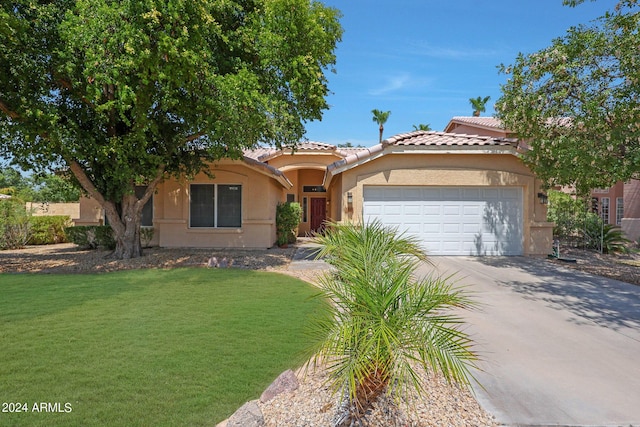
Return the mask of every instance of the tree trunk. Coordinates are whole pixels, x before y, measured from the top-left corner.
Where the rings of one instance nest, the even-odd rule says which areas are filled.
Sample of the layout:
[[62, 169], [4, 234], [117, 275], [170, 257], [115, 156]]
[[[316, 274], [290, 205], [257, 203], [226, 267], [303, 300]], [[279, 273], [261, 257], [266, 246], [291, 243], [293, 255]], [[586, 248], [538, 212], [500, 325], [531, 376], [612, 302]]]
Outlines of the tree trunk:
[[138, 200], [134, 193], [135, 184], [131, 180], [131, 193], [122, 197], [121, 204], [121, 212], [119, 213], [114, 202], [105, 199], [89, 178], [80, 164], [73, 160], [67, 160], [70, 169], [81, 185], [88, 193], [92, 197], [97, 200], [105, 210], [105, 214], [113, 231], [116, 245], [113, 255], [116, 259], [130, 259], [142, 256], [142, 249], [140, 229], [142, 210], [145, 203], [150, 199], [158, 184], [163, 179], [165, 167], [161, 164], [157, 169], [155, 178], [147, 185], [147, 189], [143, 197]]
[[121, 206], [120, 214], [113, 203], [107, 203], [105, 210], [110, 225], [113, 231], [116, 243], [116, 247], [113, 256], [117, 259], [127, 259], [136, 258], [142, 256], [142, 248], [140, 236], [141, 210], [140, 204], [135, 195], [132, 194], [123, 196]]

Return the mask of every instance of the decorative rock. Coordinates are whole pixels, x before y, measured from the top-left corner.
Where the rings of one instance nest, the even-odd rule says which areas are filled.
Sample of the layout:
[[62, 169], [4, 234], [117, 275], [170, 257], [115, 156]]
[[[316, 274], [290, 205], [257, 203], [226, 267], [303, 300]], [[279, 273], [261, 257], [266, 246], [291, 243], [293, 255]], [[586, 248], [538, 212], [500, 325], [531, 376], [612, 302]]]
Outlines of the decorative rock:
[[278, 376], [270, 386], [264, 391], [260, 397], [260, 402], [264, 403], [269, 401], [278, 395], [285, 392], [293, 392], [299, 387], [299, 383], [297, 378], [294, 372], [289, 369]]
[[257, 399], [246, 403], [235, 412], [227, 421], [226, 426], [229, 427], [261, 427], [265, 425], [263, 415], [257, 403]]
[[232, 259], [228, 259], [224, 256], [219, 262], [216, 256], [210, 258], [207, 262], [207, 267], [212, 268], [228, 268], [232, 266], [234, 262], [234, 260]]

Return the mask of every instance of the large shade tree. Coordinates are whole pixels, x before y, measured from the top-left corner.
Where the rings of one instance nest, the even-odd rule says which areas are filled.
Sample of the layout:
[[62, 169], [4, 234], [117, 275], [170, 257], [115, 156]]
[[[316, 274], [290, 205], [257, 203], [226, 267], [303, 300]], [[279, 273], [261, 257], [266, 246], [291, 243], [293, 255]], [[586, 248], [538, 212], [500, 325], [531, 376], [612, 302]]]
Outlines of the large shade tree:
[[[519, 54], [514, 64], [500, 67], [509, 78], [502, 88], [502, 96], [497, 103], [497, 114], [506, 127], [528, 141], [530, 149], [525, 155], [525, 160], [548, 185], [574, 185], [579, 194], [586, 195], [591, 188], [606, 187], [617, 181], [637, 177], [640, 170], [640, 56], [637, 51], [640, 44], [640, 10], [636, 0], [624, 0], [593, 23], [572, 28], [562, 37], [555, 39], [549, 47], [531, 54]], [[566, 4], [576, 6], [581, 0], [565, 0]]]
[[[207, 162], [224, 157], [241, 158], [243, 149], [262, 143], [291, 147], [304, 135], [304, 122], [321, 118], [328, 92], [326, 73], [335, 62], [334, 50], [342, 35], [338, 11], [313, 0], [58, 0], [43, 1], [19, 0], [0, 3], [0, 155], [11, 156], [20, 166], [38, 169], [54, 166], [68, 168], [85, 191], [102, 205], [117, 241], [115, 257], [126, 258], [141, 256], [140, 223], [142, 207], [151, 197], [158, 183], [170, 175], [193, 174], [204, 169]], [[134, 189], [137, 184], [147, 185], [144, 195], [137, 199]]]

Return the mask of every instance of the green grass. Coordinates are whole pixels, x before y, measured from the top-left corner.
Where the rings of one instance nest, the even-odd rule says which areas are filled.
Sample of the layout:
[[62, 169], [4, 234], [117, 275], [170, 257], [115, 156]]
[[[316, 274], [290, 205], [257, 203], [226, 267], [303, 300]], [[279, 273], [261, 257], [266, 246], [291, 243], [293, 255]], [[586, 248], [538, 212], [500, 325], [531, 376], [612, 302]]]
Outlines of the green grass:
[[[319, 306], [308, 297], [316, 292], [310, 285], [296, 279], [278, 274], [231, 269], [179, 269], [175, 270], [145, 270], [93, 275], [0, 275], [0, 402], [27, 403], [28, 413], [5, 413], [0, 407], [0, 426], [137, 426], [214, 425], [231, 414], [245, 401], [256, 398], [279, 373], [303, 362], [300, 351], [310, 344], [303, 331], [307, 316]], [[32, 412], [33, 405], [41, 402], [71, 404], [71, 412]]]

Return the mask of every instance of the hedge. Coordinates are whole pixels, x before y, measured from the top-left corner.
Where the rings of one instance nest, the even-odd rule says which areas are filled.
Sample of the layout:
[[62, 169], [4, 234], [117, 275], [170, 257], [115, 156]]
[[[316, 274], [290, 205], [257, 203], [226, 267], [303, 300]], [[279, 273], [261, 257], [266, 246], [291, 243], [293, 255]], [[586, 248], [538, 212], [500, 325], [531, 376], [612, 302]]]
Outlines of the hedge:
[[68, 240], [85, 249], [90, 249], [101, 248], [114, 249], [116, 245], [112, 230], [110, 226], [74, 226], [72, 227], [67, 227], [65, 230]]
[[71, 224], [70, 217], [68, 216], [59, 215], [57, 216], [32, 216], [30, 219], [30, 237], [27, 244], [38, 245], [44, 245], [49, 244], [64, 243], [68, 241], [65, 232], [65, 228]]

